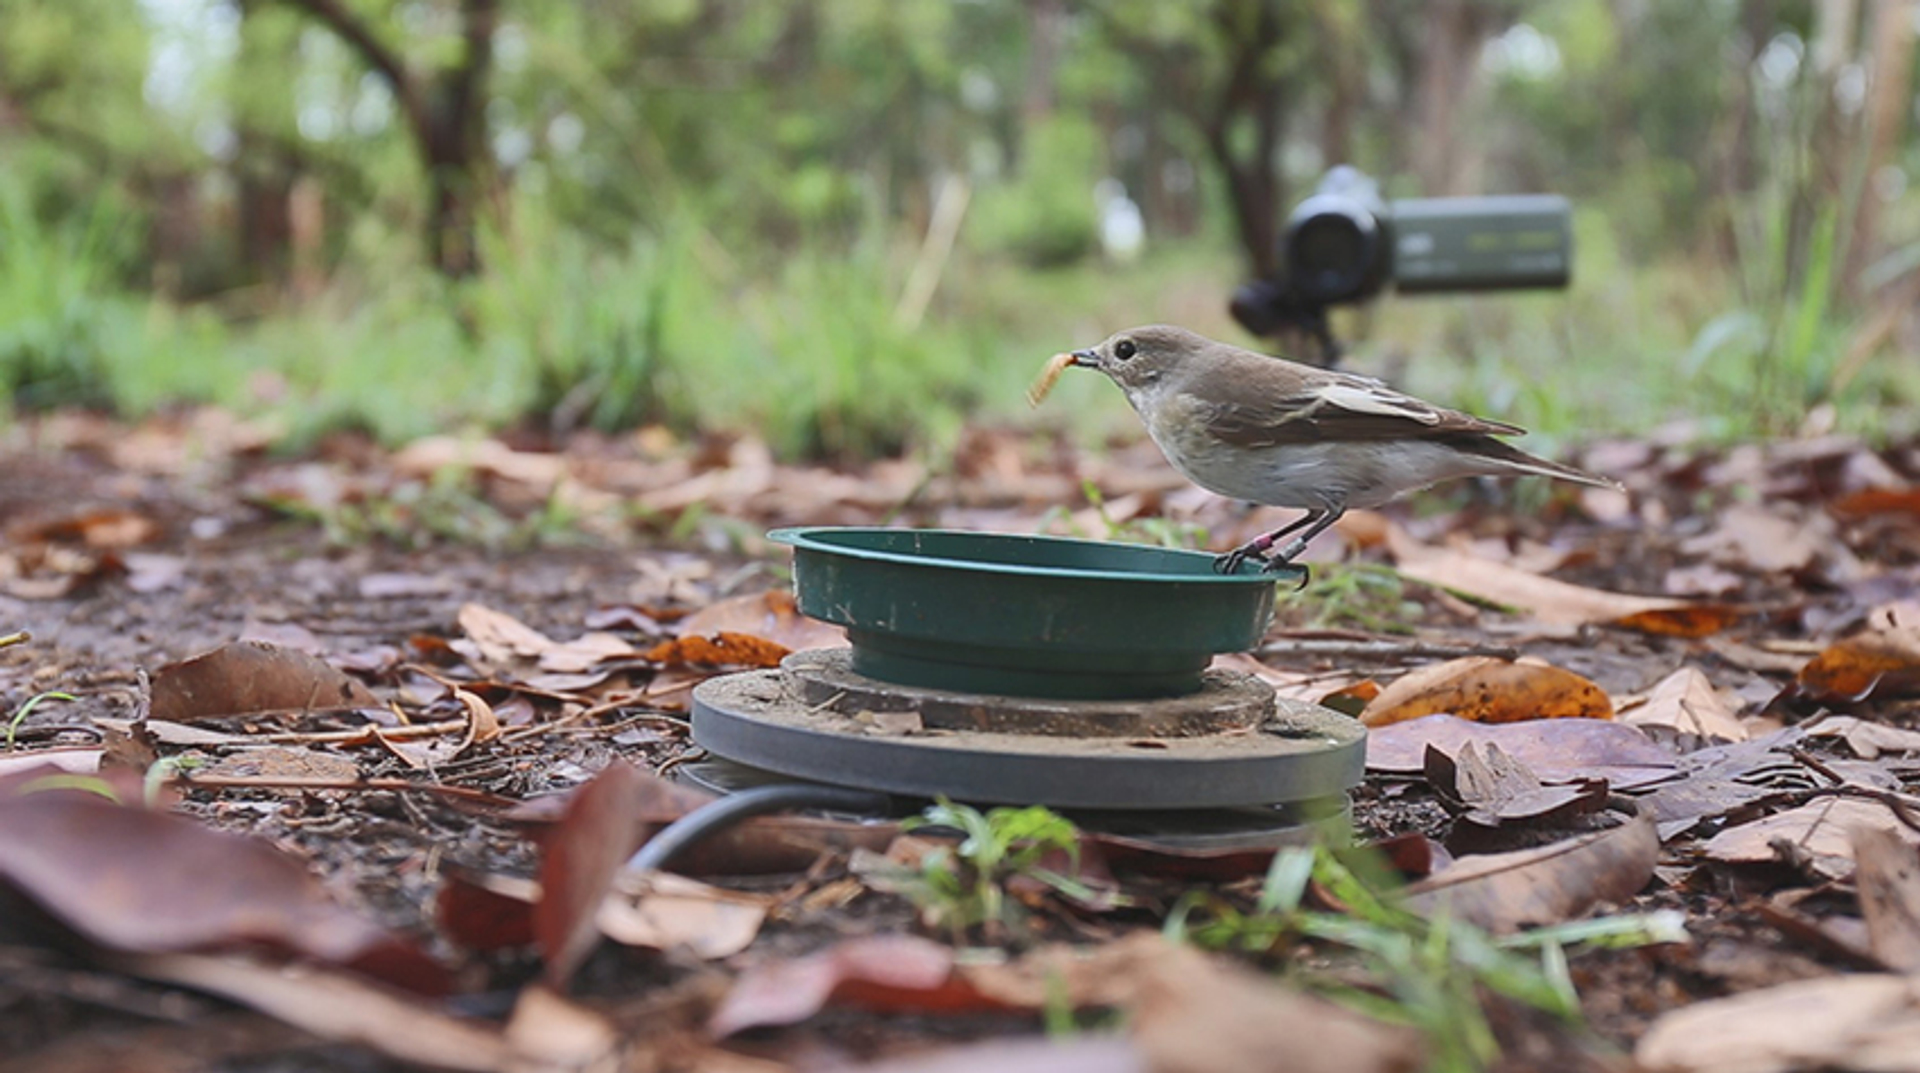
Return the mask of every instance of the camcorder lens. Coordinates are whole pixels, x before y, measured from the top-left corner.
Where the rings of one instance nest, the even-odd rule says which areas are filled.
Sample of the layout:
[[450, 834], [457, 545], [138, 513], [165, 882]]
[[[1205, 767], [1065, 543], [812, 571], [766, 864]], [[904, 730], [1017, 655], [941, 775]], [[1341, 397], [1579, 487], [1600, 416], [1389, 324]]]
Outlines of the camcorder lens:
[[1322, 216], [1305, 224], [1296, 235], [1294, 253], [1296, 267], [1307, 277], [1300, 281], [1312, 291], [1329, 295], [1343, 293], [1352, 287], [1363, 270], [1368, 242], [1352, 221], [1341, 217]]
[[1332, 302], [1356, 296], [1365, 286], [1378, 254], [1377, 232], [1363, 228], [1357, 220], [1348, 215], [1323, 213], [1302, 221], [1294, 230], [1290, 242], [1289, 269], [1299, 291], [1314, 300]]

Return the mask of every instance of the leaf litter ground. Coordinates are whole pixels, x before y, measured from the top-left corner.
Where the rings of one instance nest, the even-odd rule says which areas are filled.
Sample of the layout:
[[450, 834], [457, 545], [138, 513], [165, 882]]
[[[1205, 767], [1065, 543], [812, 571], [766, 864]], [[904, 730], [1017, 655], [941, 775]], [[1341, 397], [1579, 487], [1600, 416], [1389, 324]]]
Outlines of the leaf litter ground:
[[[1136, 907], [1009, 886], [1030, 911], [999, 978], [956, 965], [940, 941], [878, 958], [923, 977], [880, 980], [851, 943], [921, 927], [874, 861], [923, 862], [910, 836], [800, 818], [747, 825], [685, 869], [723, 882], [668, 888], [614, 875], [632, 846], [698, 801], [645, 775], [684, 761], [686, 691], [703, 676], [837, 640], [782, 601], [783, 563], [758, 537], [771, 524], [880, 522], [1234, 544], [1275, 519], [1189, 490], [1144, 446], [1089, 457], [1033, 437], [979, 429], [939, 468], [902, 460], [848, 472], [778, 465], [753, 441], [422, 442], [390, 455], [342, 438], [297, 461], [263, 456], [256, 431], [204, 411], [130, 429], [72, 415], [15, 427], [0, 459], [0, 637], [24, 629], [32, 640], [0, 647], [0, 702], [14, 722], [0, 780], [16, 779], [0, 878], [15, 913], [0, 931], [0, 1052], [25, 1068], [782, 1068], [891, 1057], [912, 1069], [919, 1049], [994, 1036], [1040, 1068], [1199, 1068], [1234, 1059], [1224, 1032], [1172, 1031], [1166, 990], [1220, 990], [1222, 1005], [1277, 1010], [1291, 994], [1124, 945], [1185, 890], [1257, 881], [1263, 859], [1130, 864], [1125, 846], [1091, 848], [1114, 873], [1078, 876]], [[1317, 581], [1290, 601], [1258, 654], [1225, 659], [1291, 694], [1346, 707], [1376, 728], [1355, 819], [1413, 881], [1495, 932], [1623, 909], [1683, 912], [1689, 943], [1575, 953], [1569, 966], [1591, 1033], [1492, 1000], [1489, 1009], [1509, 1067], [1602, 1062], [1633, 1051], [1655, 1068], [1710, 1068], [1694, 1041], [1758, 1038], [1772, 1069], [1868, 1063], [1911, 1033], [1920, 1005], [1899, 982], [1920, 943], [1909, 789], [1920, 770], [1920, 524], [1912, 494], [1920, 453], [1828, 439], [1709, 452], [1644, 441], [1594, 445], [1582, 461], [1626, 480], [1630, 491], [1494, 499], [1477, 487], [1350, 523], [1315, 549]], [[1136, 990], [1074, 993], [1074, 1004], [1122, 1009], [1135, 1027], [1123, 1067], [1100, 1039], [1030, 1044], [1048, 1001], [1020, 991], [1055, 941], [1123, 959]], [[1799, 1010], [1822, 1009], [1858, 989], [1882, 1014], [1871, 1031], [1835, 1014], [1777, 1040], [1754, 1030], [1778, 987]], [[811, 982], [771, 988], [782, 1001], [817, 990], [788, 1017], [754, 995], [778, 971]], [[712, 1018], [801, 1024], [724, 1041]], [[1406, 1056], [1388, 1045], [1355, 1065], [1394, 1069]], [[47, 764], [95, 784], [47, 788]]]

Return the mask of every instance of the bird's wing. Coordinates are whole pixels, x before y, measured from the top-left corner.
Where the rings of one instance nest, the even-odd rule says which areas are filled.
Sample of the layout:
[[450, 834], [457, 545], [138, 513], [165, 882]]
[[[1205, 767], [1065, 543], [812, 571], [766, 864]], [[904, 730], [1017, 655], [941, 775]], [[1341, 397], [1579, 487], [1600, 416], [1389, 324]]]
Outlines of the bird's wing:
[[1294, 443], [1442, 437], [1461, 434], [1520, 435], [1524, 430], [1510, 424], [1482, 419], [1459, 411], [1439, 407], [1391, 389], [1376, 380], [1344, 373], [1326, 373], [1300, 384], [1296, 390], [1280, 394], [1251, 390], [1234, 392], [1231, 401], [1214, 405], [1206, 419], [1217, 437], [1237, 446], [1252, 447]]

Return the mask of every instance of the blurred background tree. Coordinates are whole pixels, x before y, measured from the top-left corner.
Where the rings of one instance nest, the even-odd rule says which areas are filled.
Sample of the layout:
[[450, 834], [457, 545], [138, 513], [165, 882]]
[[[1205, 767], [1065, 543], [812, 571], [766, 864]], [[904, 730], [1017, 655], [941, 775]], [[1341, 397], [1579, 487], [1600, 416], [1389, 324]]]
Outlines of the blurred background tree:
[[[754, 430], [789, 454], [862, 455], [948, 441], [964, 421], [1013, 417], [1021, 384], [1047, 352], [1144, 320], [1174, 320], [1244, 342], [1224, 315], [1226, 295], [1248, 273], [1268, 273], [1284, 216], [1332, 163], [1356, 163], [1398, 195], [1560, 191], [1578, 205], [1575, 288], [1564, 296], [1387, 302], [1342, 322], [1357, 365], [1555, 432], [1641, 429], [1689, 413], [1703, 434], [1748, 435], [1834, 423], [1885, 434], [1913, 429], [1920, 281], [1913, 0], [578, 0], [7, 0], [0, 4], [0, 377], [17, 409], [76, 404], [135, 412], [198, 399], [279, 416], [296, 439], [347, 426], [397, 439], [457, 423]], [[1069, 387], [1063, 415], [1103, 425], [1092, 387]]]

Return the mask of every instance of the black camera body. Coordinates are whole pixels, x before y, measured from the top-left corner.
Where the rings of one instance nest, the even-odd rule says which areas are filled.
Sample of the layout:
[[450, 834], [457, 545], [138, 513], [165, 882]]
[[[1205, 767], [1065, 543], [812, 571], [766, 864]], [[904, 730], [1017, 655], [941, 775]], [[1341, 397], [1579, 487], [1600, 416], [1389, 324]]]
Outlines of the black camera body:
[[1344, 164], [1329, 171], [1314, 193], [1295, 207], [1279, 240], [1277, 278], [1250, 282], [1237, 290], [1230, 307], [1237, 321], [1255, 335], [1272, 336], [1303, 331], [1319, 341], [1327, 365], [1338, 358], [1338, 349], [1325, 322], [1327, 307], [1372, 299], [1390, 284], [1402, 294], [1566, 288], [1570, 280], [1572, 244], [1570, 202], [1556, 194], [1383, 200], [1375, 180]]

